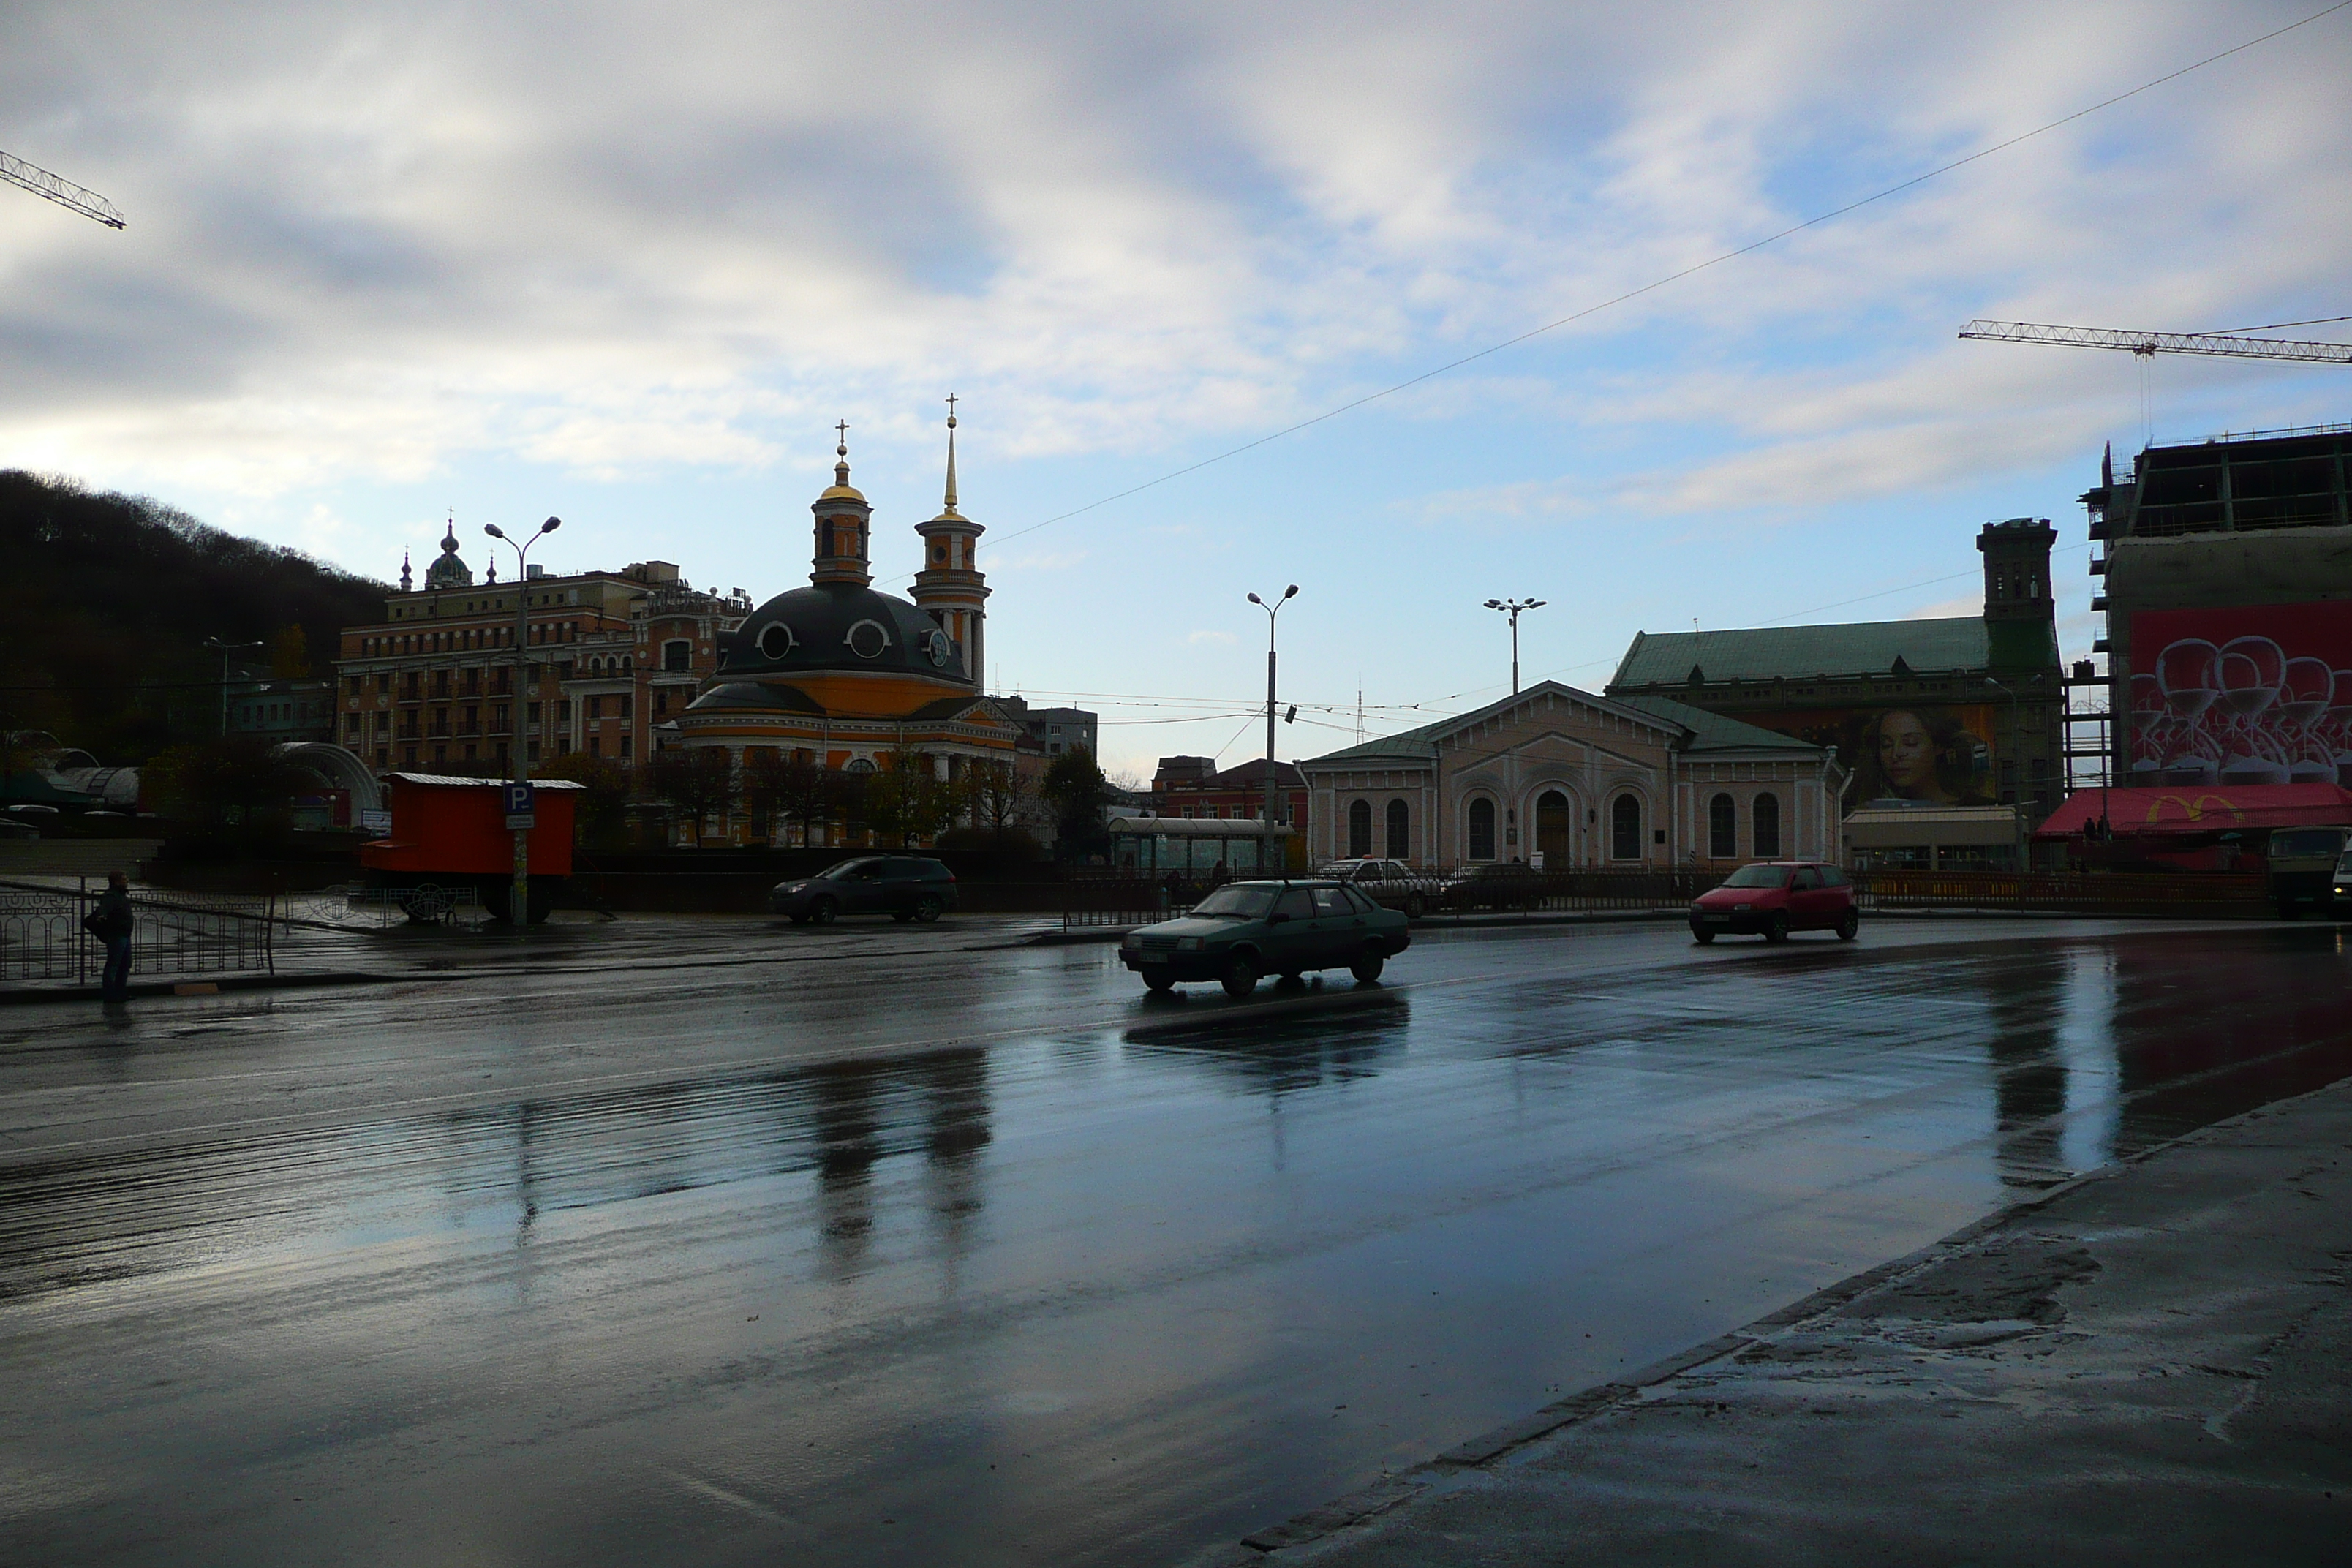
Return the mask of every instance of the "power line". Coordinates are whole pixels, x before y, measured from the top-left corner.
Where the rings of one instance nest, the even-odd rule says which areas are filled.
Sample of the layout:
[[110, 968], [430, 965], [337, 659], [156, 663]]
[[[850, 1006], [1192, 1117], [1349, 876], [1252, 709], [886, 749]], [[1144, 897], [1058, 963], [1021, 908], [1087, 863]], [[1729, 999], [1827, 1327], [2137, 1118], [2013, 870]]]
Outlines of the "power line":
[[2069, 114], [1942, 164], [1869, 195], [1440, 365], [1387, 387], [1341, 404], [1324, 412], [1000, 537], [999, 545], [1140, 493], [1282, 439], [1476, 362], [1845, 216], [2090, 116], [2351, 7], [2352, 0], [2338, 1], [2297, 21], [2213, 54]]

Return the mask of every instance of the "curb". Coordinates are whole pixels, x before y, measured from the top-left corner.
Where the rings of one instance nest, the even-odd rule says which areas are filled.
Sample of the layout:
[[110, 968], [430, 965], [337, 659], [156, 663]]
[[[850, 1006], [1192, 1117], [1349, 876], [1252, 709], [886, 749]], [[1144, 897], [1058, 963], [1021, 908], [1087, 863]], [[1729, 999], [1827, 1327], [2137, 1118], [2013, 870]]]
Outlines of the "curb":
[[1193, 1560], [1218, 1568], [1265, 1563], [1268, 1554], [1314, 1543], [1440, 1487], [1463, 1471], [1485, 1468], [1519, 1449], [1634, 1399], [1645, 1389], [1768, 1340], [1780, 1331], [1839, 1307], [1904, 1275], [1921, 1269], [1979, 1238], [2085, 1187], [2113, 1179], [2169, 1151], [2220, 1135], [2232, 1127], [2318, 1095], [2345, 1090], [2347, 1080], [2340, 1079], [2300, 1094], [2284, 1097], [2167, 1140], [2008, 1204], [1916, 1250], [1830, 1284], [1727, 1333], [1661, 1359], [1617, 1379], [1580, 1391], [1450, 1447], [1423, 1462], [1312, 1510], [1241, 1538], [1237, 1544]]
[[[132, 997], [162, 997], [212, 994], [236, 992], [393, 983], [449, 977], [441, 973], [394, 974], [352, 971], [270, 975], [226, 975], [171, 981], [137, 982], [129, 988]], [[101, 988], [91, 984], [49, 988], [18, 987], [0, 990], [0, 1005], [103, 1000]]]

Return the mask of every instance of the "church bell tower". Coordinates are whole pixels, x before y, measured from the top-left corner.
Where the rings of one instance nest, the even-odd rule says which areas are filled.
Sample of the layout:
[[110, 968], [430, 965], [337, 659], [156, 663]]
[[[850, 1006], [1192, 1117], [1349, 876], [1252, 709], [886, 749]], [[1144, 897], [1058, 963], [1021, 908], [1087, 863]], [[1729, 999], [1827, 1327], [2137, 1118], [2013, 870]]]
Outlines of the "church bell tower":
[[871, 585], [868, 542], [871, 509], [863, 494], [850, 485], [845, 442], [846, 422], [836, 425], [838, 439], [834, 485], [825, 489], [811, 506], [814, 516], [812, 584], [818, 584], [844, 583], [861, 587]]
[[916, 527], [924, 542], [924, 566], [915, 577], [911, 595], [915, 604], [932, 616], [961, 651], [964, 672], [977, 690], [984, 694], [985, 601], [990, 592], [976, 563], [976, 542], [984, 528], [958, 513], [954, 398], [950, 395], [944, 503], [941, 514]]

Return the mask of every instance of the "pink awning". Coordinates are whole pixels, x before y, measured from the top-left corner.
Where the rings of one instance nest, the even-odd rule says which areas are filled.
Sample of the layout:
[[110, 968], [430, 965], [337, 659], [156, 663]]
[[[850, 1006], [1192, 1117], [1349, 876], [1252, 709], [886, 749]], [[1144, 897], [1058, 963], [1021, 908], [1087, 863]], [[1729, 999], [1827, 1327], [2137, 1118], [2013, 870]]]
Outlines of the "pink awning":
[[2081, 837], [2085, 825], [2105, 814], [2111, 832], [2117, 837], [2203, 834], [2238, 830], [2325, 826], [2352, 826], [2352, 792], [2329, 783], [2230, 786], [2089, 789], [2077, 790], [2033, 835], [2039, 840]]

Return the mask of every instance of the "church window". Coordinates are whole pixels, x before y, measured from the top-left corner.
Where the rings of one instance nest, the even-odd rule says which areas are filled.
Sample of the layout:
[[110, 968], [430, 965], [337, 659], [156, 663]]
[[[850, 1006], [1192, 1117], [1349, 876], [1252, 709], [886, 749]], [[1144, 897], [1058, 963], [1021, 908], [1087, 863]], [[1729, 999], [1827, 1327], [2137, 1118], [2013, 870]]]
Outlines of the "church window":
[[1736, 805], [1728, 794], [1717, 794], [1710, 802], [1708, 809], [1709, 855], [1712, 858], [1725, 859], [1738, 857]]
[[855, 774], [871, 774], [877, 771], [877, 764], [869, 758], [854, 758], [846, 765], [845, 772]]
[[1494, 860], [1496, 853], [1496, 816], [1494, 801], [1481, 797], [1471, 800], [1468, 808], [1468, 855], [1472, 860]]
[[1759, 795], [1753, 805], [1753, 852], [1758, 858], [1769, 858], [1780, 855], [1780, 805], [1776, 795], [1766, 793]]
[[[780, 621], [770, 625], [760, 633], [757, 645], [762, 656], [771, 659], [780, 659], [785, 657], [795, 644], [795, 638], [788, 626]], [[666, 646], [684, 651], [687, 646], [681, 642]], [[682, 662], [675, 668], [682, 668], [686, 667]]]
[[1386, 809], [1386, 856], [1393, 859], [1410, 858], [1409, 814], [1406, 803], [1400, 798], [1390, 802]]
[[1371, 850], [1371, 809], [1369, 801], [1359, 799], [1350, 803], [1348, 811], [1348, 857], [1359, 858], [1370, 856]]
[[1642, 809], [1640, 800], [1634, 795], [1625, 794], [1618, 796], [1612, 805], [1612, 858], [1633, 861], [1642, 858]]
[[845, 635], [844, 643], [858, 657], [868, 659], [879, 658], [889, 647], [890, 641], [887, 632], [878, 621], [865, 619], [855, 623]]

